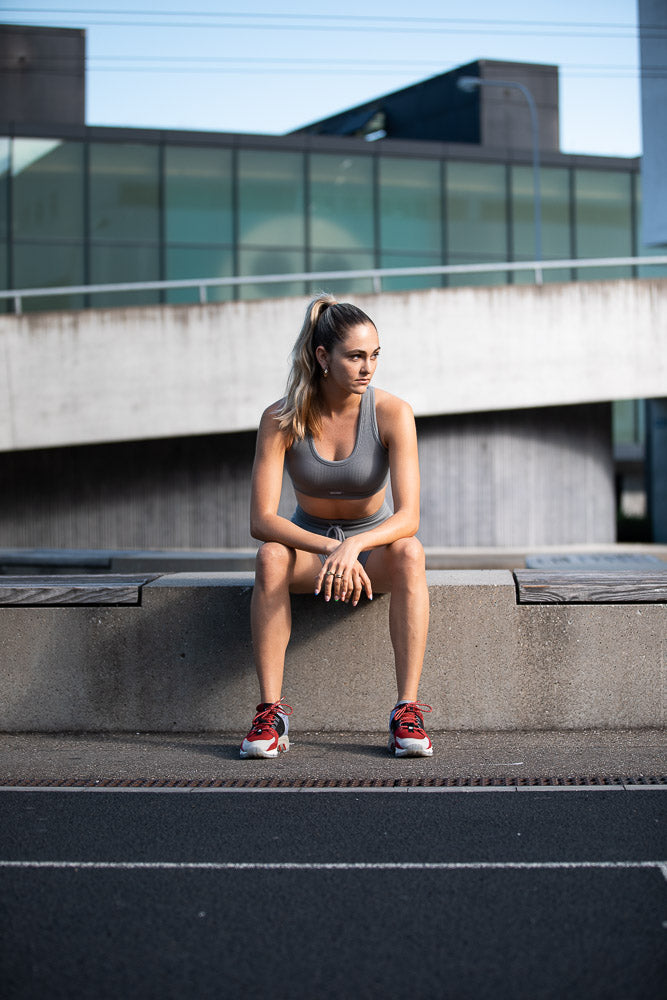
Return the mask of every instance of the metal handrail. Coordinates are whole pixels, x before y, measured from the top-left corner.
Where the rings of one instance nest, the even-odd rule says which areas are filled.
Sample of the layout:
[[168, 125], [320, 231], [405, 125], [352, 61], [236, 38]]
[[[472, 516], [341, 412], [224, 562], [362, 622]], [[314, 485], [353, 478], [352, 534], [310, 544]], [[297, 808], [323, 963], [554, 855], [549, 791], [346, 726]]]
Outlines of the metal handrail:
[[382, 292], [382, 278], [436, 275], [531, 271], [535, 274], [536, 284], [541, 285], [542, 271], [548, 269], [636, 266], [655, 266], [667, 264], [667, 255], [645, 257], [627, 257], [553, 260], [554, 261], [500, 262], [477, 264], [441, 265], [394, 268], [374, 268], [339, 271], [322, 271], [282, 274], [148, 281], [16, 289], [0, 291], [0, 299], [13, 299], [15, 314], [22, 314], [22, 299], [51, 296], [192, 288], [198, 288], [200, 304], [207, 304], [207, 288], [267, 284], [279, 284], [298, 281], [322, 281], [363, 278], [372, 278], [374, 294]]

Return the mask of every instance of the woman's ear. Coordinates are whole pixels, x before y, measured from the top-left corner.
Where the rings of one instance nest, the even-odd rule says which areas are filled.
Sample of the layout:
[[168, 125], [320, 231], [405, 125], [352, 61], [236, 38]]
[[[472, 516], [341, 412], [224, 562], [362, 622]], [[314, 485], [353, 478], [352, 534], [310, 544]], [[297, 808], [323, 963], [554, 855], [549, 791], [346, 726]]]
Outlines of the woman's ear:
[[328, 354], [325, 348], [320, 344], [315, 351], [315, 356], [320, 366], [323, 370], [328, 368]]

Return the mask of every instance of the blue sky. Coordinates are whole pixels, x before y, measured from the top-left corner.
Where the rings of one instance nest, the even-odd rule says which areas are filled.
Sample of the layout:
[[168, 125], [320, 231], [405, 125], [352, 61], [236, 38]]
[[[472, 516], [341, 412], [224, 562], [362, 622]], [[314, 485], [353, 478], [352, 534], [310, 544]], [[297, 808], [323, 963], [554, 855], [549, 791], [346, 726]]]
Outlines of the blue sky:
[[569, 153], [633, 156], [641, 154], [636, 0], [471, 0], [466, 4], [444, 0], [373, 0], [356, 4], [350, 0], [252, 0], [221, 2], [194, 0], [187, 14], [175, 0], [123, 0], [115, 5], [108, 0], [35, 0], [14, 5], [0, 0], [0, 20], [6, 22], [87, 28], [87, 124], [121, 125], [279, 134], [374, 97], [479, 58], [551, 63], [560, 66], [561, 149]]

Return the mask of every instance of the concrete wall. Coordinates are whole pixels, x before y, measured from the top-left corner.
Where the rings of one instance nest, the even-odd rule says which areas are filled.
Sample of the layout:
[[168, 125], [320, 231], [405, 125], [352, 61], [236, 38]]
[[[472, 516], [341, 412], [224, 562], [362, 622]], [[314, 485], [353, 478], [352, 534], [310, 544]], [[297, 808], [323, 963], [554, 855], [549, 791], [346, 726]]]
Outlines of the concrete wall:
[[3, 69], [0, 75], [0, 121], [7, 124], [18, 123], [34, 125], [55, 124], [85, 124], [85, 71], [86, 37], [84, 29], [69, 29], [5, 24], [0, 26], [0, 61]]
[[421, 480], [421, 525], [419, 535], [426, 546], [540, 546], [589, 542], [608, 543], [616, 539], [616, 518], [611, 436], [611, 409], [608, 403], [576, 406], [427, 418], [418, 421]]
[[[168, 575], [143, 588], [141, 607], [0, 607], [0, 731], [237, 731], [248, 725], [258, 697], [249, 637], [249, 606], [253, 574]], [[428, 719], [430, 729], [511, 730], [662, 727], [666, 719], [665, 652], [667, 645], [667, 604], [517, 606], [513, 576], [506, 571], [430, 572], [431, 624], [420, 695], [434, 710]], [[388, 596], [379, 596], [352, 609], [306, 597], [293, 598], [294, 628], [283, 693], [294, 708], [293, 729], [383, 731], [396, 693], [388, 630]]]
[[[178, 437], [256, 429], [263, 407], [283, 393], [291, 348], [301, 323], [307, 299], [282, 299], [217, 304], [0, 316], [0, 451], [79, 444]], [[667, 279], [518, 286], [439, 289], [354, 297], [377, 323], [383, 349], [376, 383], [410, 401], [419, 416], [494, 411], [667, 395]]]
[[[216, 548], [254, 545], [249, 533], [250, 478], [255, 436], [253, 431], [188, 438], [0, 453], [0, 546], [62, 548]], [[427, 546], [527, 546], [613, 541], [615, 537], [615, 503], [612, 462], [610, 409], [607, 403], [483, 414], [466, 414], [418, 419], [422, 493], [420, 537]], [[290, 516], [295, 504], [293, 490], [286, 479], [280, 511]]]
[[[530, 91], [535, 103], [538, 120], [539, 146], [542, 151], [559, 151], [559, 72], [557, 66], [486, 60], [480, 60], [480, 75], [487, 80], [519, 82]], [[533, 146], [532, 124], [528, 103], [525, 97], [517, 88], [480, 87], [479, 99], [481, 104], [481, 141], [484, 146], [499, 149], [503, 148], [531, 150]]]

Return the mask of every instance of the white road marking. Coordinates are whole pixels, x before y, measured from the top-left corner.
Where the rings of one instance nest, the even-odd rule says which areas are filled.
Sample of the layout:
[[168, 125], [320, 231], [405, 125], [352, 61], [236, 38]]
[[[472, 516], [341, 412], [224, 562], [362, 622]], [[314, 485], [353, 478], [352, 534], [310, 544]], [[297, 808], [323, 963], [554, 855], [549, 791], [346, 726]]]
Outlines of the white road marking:
[[176, 870], [237, 871], [407, 871], [566, 870], [612, 870], [657, 869], [667, 880], [667, 861], [583, 861], [507, 862], [265, 862], [202, 861], [198, 862], [176, 861], [155, 861], [151, 862], [127, 861], [25, 860], [0, 860], [0, 869], [148, 870], [167, 871]]

